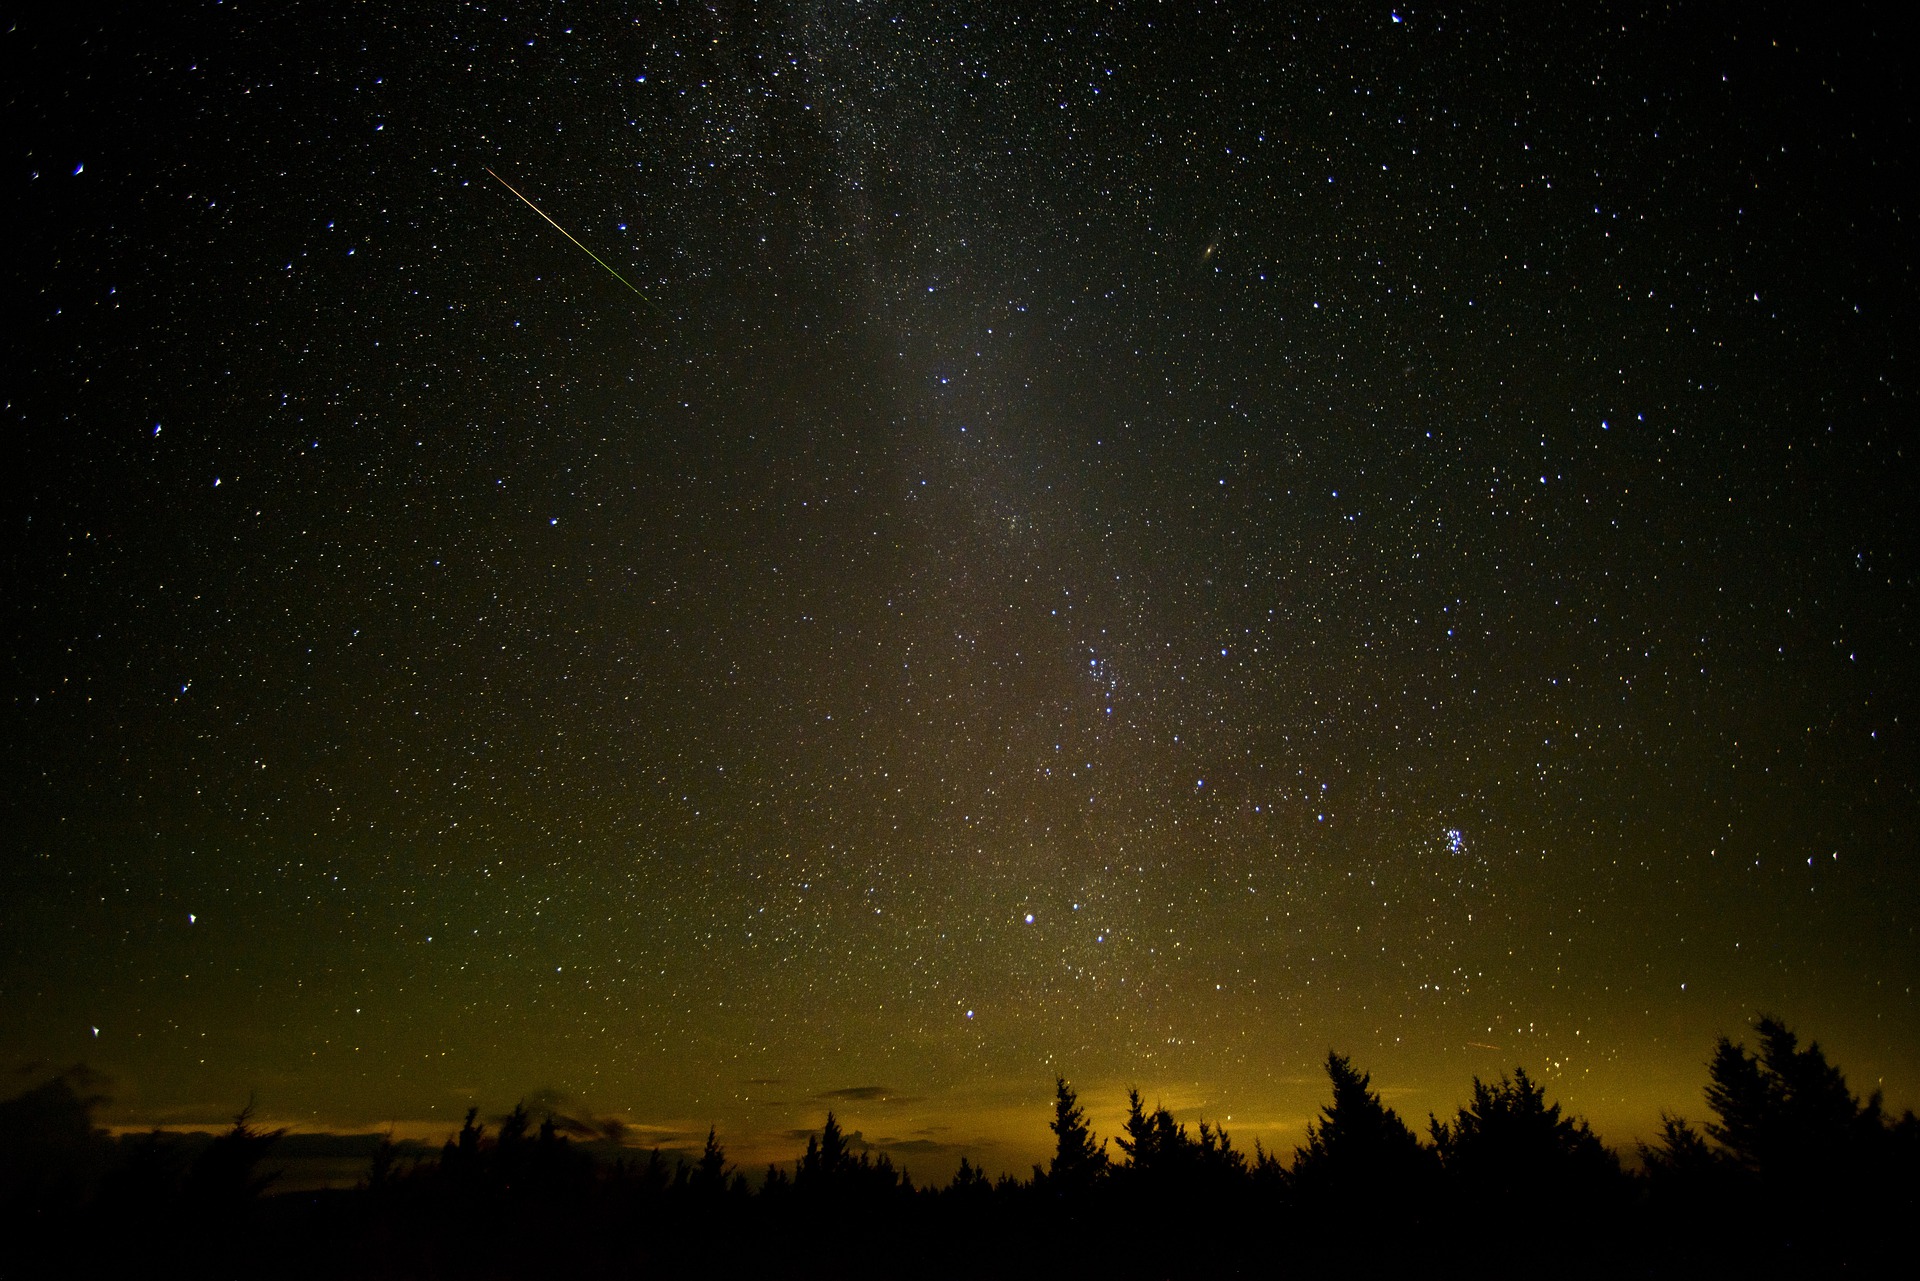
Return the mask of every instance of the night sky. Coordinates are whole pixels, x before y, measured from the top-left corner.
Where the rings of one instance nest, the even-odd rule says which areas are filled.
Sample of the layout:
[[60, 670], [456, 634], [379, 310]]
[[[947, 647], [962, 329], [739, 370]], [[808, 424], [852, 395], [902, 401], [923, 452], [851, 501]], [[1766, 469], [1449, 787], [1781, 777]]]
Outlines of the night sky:
[[0, 645], [0, 1068], [85, 1062], [111, 1075], [114, 1124], [211, 1124], [254, 1097], [268, 1122], [439, 1135], [525, 1098], [675, 1146], [715, 1125], [738, 1159], [790, 1158], [828, 1110], [924, 1178], [970, 1155], [1012, 1171], [1044, 1152], [1056, 1073], [1111, 1134], [1127, 1087], [1289, 1154], [1328, 1091], [1318, 1063], [1337, 1047], [1416, 1121], [1520, 1064], [1617, 1146], [1653, 1133], [1662, 1107], [1697, 1118], [1712, 1041], [1774, 1011], [1896, 1108], [1920, 1104], [1920, 798], [1916, 793], [1914, 94], [1905, 35], [1841, 4], [1790, 20], [1758, 6], [1452, 9], [1248, 4], [932, 5], [836, 2], [792, 5], [186, 4], [23, 14], [5, 34], [8, 316]]

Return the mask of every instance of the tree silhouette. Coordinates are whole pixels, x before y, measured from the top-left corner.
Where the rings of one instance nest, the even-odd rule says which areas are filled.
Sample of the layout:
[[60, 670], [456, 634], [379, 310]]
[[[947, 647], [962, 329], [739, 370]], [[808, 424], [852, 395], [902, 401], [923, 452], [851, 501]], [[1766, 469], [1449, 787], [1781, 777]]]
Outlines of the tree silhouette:
[[[1096, 1146], [1093, 1133], [1072, 1089], [1063, 1078], [1056, 1078], [1055, 1116], [1049, 1127], [1056, 1138], [1055, 1152], [1043, 1176], [1049, 1189], [1059, 1196], [1085, 1196], [1107, 1171], [1108, 1162], [1104, 1142]], [[1036, 1166], [1037, 1181], [1041, 1174]]]
[[1461, 1107], [1451, 1125], [1432, 1119], [1429, 1125], [1442, 1168], [1451, 1180], [1474, 1195], [1498, 1197], [1515, 1206], [1538, 1206], [1551, 1201], [1598, 1207], [1625, 1191], [1617, 1157], [1601, 1143], [1584, 1120], [1562, 1116], [1559, 1104], [1546, 1102], [1544, 1090], [1520, 1067], [1511, 1076], [1491, 1085], [1475, 1077], [1472, 1102]]
[[96, 1089], [100, 1079], [84, 1065], [76, 1065], [0, 1104], [0, 1203], [30, 1201], [44, 1207], [84, 1199], [107, 1166], [113, 1152], [104, 1131], [94, 1125], [94, 1114], [108, 1099]]
[[647, 1162], [639, 1177], [643, 1190], [655, 1196], [663, 1194], [669, 1184], [670, 1178], [663, 1155], [659, 1147], [655, 1146], [650, 1152]]
[[1762, 1043], [1758, 1055], [1721, 1037], [1709, 1066], [1708, 1104], [1718, 1120], [1707, 1122], [1707, 1132], [1740, 1168], [1766, 1181], [1788, 1181], [1835, 1167], [1863, 1134], [1881, 1126], [1880, 1105], [1877, 1096], [1864, 1109], [1850, 1092], [1841, 1071], [1828, 1063], [1817, 1042], [1799, 1049], [1797, 1036], [1772, 1016], [1762, 1016], [1754, 1025]]
[[1695, 1271], [1705, 1271], [1709, 1264], [1723, 1269], [1727, 1261], [1723, 1253], [1711, 1258], [1692, 1246], [1692, 1234], [1702, 1222], [1724, 1222], [1735, 1216], [1744, 1174], [1725, 1155], [1681, 1117], [1663, 1113], [1659, 1140], [1652, 1144], [1637, 1144], [1644, 1172], [1653, 1231], [1667, 1238], [1667, 1253], [1691, 1254], [1699, 1260]]
[[1432, 1152], [1423, 1147], [1409, 1126], [1371, 1090], [1370, 1075], [1354, 1068], [1349, 1058], [1330, 1051], [1325, 1064], [1334, 1096], [1317, 1121], [1309, 1123], [1306, 1147], [1297, 1148], [1290, 1181], [1296, 1197], [1323, 1210], [1338, 1205], [1349, 1209], [1361, 1206], [1401, 1213], [1429, 1184], [1436, 1169]]
[[1157, 1106], [1151, 1114], [1144, 1110], [1138, 1089], [1129, 1089], [1129, 1108], [1122, 1132], [1115, 1141], [1128, 1159], [1127, 1170], [1134, 1179], [1172, 1179], [1182, 1170], [1196, 1163], [1192, 1159], [1193, 1140], [1165, 1107]]
[[518, 1101], [510, 1113], [500, 1120], [491, 1155], [491, 1176], [496, 1192], [524, 1186], [529, 1170], [532, 1144], [527, 1135], [532, 1119], [523, 1101]]
[[851, 1146], [860, 1136], [849, 1141], [833, 1113], [829, 1112], [820, 1135], [809, 1137], [806, 1151], [797, 1163], [793, 1185], [796, 1193], [842, 1203], [877, 1200], [913, 1190], [911, 1180], [884, 1153], [876, 1158], [864, 1151], [855, 1157]]
[[1701, 1177], [1721, 1164], [1722, 1158], [1684, 1118], [1663, 1112], [1661, 1138], [1654, 1144], [1639, 1143], [1638, 1148], [1643, 1163], [1652, 1178], [1688, 1180]]
[[1254, 1159], [1249, 1172], [1253, 1186], [1267, 1196], [1278, 1196], [1288, 1187], [1289, 1171], [1274, 1152], [1264, 1148], [1260, 1141], [1256, 1140]]
[[[1816, 1042], [1803, 1047], [1781, 1020], [1764, 1014], [1752, 1025], [1760, 1040], [1757, 1054], [1721, 1036], [1708, 1063], [1705, 1137], [1677, 1117], [1665, 1117], [1659, 1142], [1641, 1147], [1654, 1223], [1670, 1251], [1720, 1271], [1755, 1270], [1777, 1274], [1836, 1273], [1869, 1266], [1883, 1247], [1870, 1224], [1911, 1222], [1920, 1209], [1920, 1129], [1908, 1116], [1890, 1124], [1877, 1093], [1862, 1104]], [[1693, 1243], [1689, 1230], [1700, 1221], [1721, 1224], [1720, 1247], [1710, 1252]]]
[[189, 1167], [184, 1192], [190, 1205], [216, 1213], [233, 1213], [249, 1207], [278, 1176], [278, 1171], [260, 1172], [259, 1165], [286, 1132], [284, 1128], [261, 1132], [250, 1123], [255, 1105], [251, 1101], [234, 1118], [232, 1127], [205, 1147]]
[[398, 1152], [393, 1140], [393, 1131], [391, 1127], [381, 1137], [370, 1158], [368, 1172], [363, 1186], [372, 1193], [383, 1194], [391, 1189], [396, 1179]]
[[481, 1149], [485, 1128], [477, 1122], [478, 1107], [468, 1107], [461, 1130], [444, 1145], [437, 1173], [445, 1181], [471, 1184], [477, 1182], [481, 1174]]
[[809, 1136], [806, 1150], [796, 1169], [795, 1184], [797, 1188], [832, 1187], [844, 1181], [854, 1164], [843, 1133], [834, 1114], [829, 1110], [819, 1137]]
[[963, 1155], [956, 1173], [948, 1185], [947, 1191], [959, 1198], [977, 1198], [991, 1194], [993, 1185], [981, 1169], [973, 1165], [967, 1157]]
[[1248, 1167], [1245, 1155], [1233, 1148], [1231, 1138], [1224, 1127], [1214, 1126], [1203, 1120], [1198, 1123], [1198, 1138], [1193, 1154], [1203, 1181], [1218, 1185], [1235, 1184], [1246, 1175]]
[[725, 1188], [728, 1170], [724, 1147], [718, 1142], [715, 1128], [710, 1126], [702, 1155], [694, 1169], [693, 1182], [695, 1187], [707, 1193], [716, 1195]]
[[792, 1183], [790, 1176], [779, 1164], [770, 1162], [764, 1175], [761, 1187], [761, 1195], [768, 1200], [780, 1199], [791, 1191]]

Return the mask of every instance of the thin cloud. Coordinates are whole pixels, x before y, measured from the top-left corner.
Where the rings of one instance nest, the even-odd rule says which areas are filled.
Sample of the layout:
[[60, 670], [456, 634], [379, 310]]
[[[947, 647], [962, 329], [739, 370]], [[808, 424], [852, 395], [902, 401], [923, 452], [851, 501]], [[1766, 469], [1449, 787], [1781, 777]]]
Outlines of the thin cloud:
[[880, 1140], [872, 1143], [873, 1147], [890, 1155], [916, 1156], [934, 1156], [967, 1153], [974, 1149], [969, 1145], [951, 1144], [924, 1138], [915, 1138], [900, 1140]]
[[829, 1090], [813, 1096], [815, 1100], [830, 1102], [857, 1102], [902, 1105], [921, 1101], [921, 1097], [902, 1094], [885, 1085], [862, 1085]]

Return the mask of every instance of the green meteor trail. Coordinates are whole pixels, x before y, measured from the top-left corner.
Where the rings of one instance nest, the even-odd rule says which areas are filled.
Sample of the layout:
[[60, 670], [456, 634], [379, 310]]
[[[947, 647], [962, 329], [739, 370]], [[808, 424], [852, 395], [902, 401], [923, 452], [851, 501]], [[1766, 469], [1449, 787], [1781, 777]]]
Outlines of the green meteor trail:
[[549, 216], [527, 197], [489, 168], [484, 168], [487, 173], [602, 267], [651, 307], [660, 310], [656, 304], [628, 280]]

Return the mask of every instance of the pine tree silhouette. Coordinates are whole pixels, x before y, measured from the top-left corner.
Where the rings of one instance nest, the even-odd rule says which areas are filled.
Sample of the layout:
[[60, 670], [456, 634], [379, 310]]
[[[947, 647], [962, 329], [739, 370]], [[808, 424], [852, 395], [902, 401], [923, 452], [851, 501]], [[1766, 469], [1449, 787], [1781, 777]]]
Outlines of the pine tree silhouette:
[[1442, 1168], [1453, 1182], [1475, 1194], [1503, 1197], [1516, 1206], [1566, 1201], [1596, 1205], [1625, 1191], [1617, 1157], [1598, 1140], [1584, 1120], [1562, 1116], [1559, 1104], [1546, 1102], [1544, 1091], [1521, 1067], [1492, 1085], [1474, 1078], [1472, 1102], [1460, 1108], [1451, 1125], [1432, 1119], [1429, 1125]]
[[1766, 1181], [1783, 1182], [1830, 1168], [1853, 1147], [1865, 1120], [1867, 1129], [1878, 1127], [1880, 1107], [1877, 1097], [1864, 1109], [1851, 1094], [1841, 1072], [1828, 1063], [1817, 1042], [1800, 1050], [1796, 1035], [1771, 1016], [1763, 1016], [1754, 1024], [1762, 1043], [1757, 1056], [1722, 1036], [1710, 1063], [1707, 1102], [1717, 1119], [1706, 1124], [1707, 1132], [1740, 1168]]
[[[1763, 1015], [1753, 1024], [1760, 1041], [1757, 1054], [1721, 1036], [1709, 1061], [1705, 1137], [1677, 1118], [1665, 1117], [1659, 1142], [1641, 1147], [1655, 1228], [1677, 1256], [1697, 1258], [1703, 1268], [1795, 1275], [1869, 1269], [1893, 1242], [1877, 1225], [1912, 1222], [1920, 1209], [1920, 1128], [1909, 1118], [1891, 1125], [1876, 1093], [1863, 1104], [1851, 1093], [1843, 1074], [1814, 1042], [1804, 1047], [1780, 1019]], [[1718, 1248], [1708, 1253], [1693, 1243], [1694, 1224], [1719, 1223]]]
[[1371, 1075], [1354, 1069], [1349, 1058], [1330, 1051], [1325, 1066], [1332, 1085], [1333, 1100], [1308, 1127], [1307, 1146], [1297, 1149], [1289, 1182], [1297, 1197], [1324, 1210], [1336, 1206], [1351, 1210], [1366, 1205], [1369, 1209], [1404, 1214], [1413, 1200], [1424, 1193], [1436, 1170], [1433, 1154], [1422, 1146], [1412, 1130], [1371, 1090]]
[[475, 1184], [481, 1176], [481, 1150], [486, 1128], [477, 1122], [478, 1107], [468, 1107], [461, 1130], [444, 1145], [437, 1173], [447, 1183]]
[[1246, 1156], [1233, 1148], [1230, 1136], [1224, 1127], [1214, 1126], [1203, 1120], [1198, 1123], [1198, 1137], [1195, 1154], [1198, 1168], [1204, 1179], [1216, 1185], [1235, 1182], [1247, 1173]]
[[650, 1151], [647, 1163], [640, 1174], [640, 1183], [645, 1192], [653, 1197], [657, 1197], [664, 1193], [669, 1184], [670, 1178], [661, 1149], [657, 1146]]
[[1178, 1123], [1163, 1105], [1148, 1113], [1144, 1110], [1138, 1090], [1129, 1089], [1129, 1112], [1120, 1135], [1114, 1140], [1128, 1160], [1126, 1168], [1131, 1180], [1171, 1181], [1197, 1165], [1197, 1146], [1188, 1135], [1184, 1125]]
[[1055, 1116], [1049, 1127], [1056, 1137], [1056, 1149], [1044, 1175], [1048, 1190], [1058, 1196], [1081, 1197], [1087, 1195], [1105, 1174], [1108, 1164], [1104, 1143], [1096, 1146], [1093, 1133], [1073, 1091], [1064, 1078], [1056, 1078]]
[[188, 1170], [184, 1191], [190, 1205], [215, 1214], [231, 1214], [249, 1207], [278, 1176], [279, 1171], [259, 1171], [260, 1164], [285, 1133], [285, 1128], [262, 1132], [250, 1124], [255, 1105], [251, 1101], [235, 1116], [231, 1128], [204, 1148]]
[[1654, 1144], [1639, 1143], [1638, 1148], [1643, 1164], [1653, 1179], [1692, 1179], [1701, 1177], [1722, 1164], [1722, 1157], [1709, 1144], [1683, 1117], [1662, 1113], [1661, 1138]]
[[769, 1163], [762, 1182], [760, 1193], [763, 1199], [773, 1201], [783, 1198], [792, 1189], [792, 1180], [785, 1170], [777, 1163]]
[[795, 1184], [797, 1188], [815, 1188], [835, 1186], [843, 1182], [852, 1162], [842, 1130], [834, 1113], [828, 1111], [820, 1136], [809, 1136], [806, 1150], [796, 1168]]
[[392, 1127], [381, 1137], [370, 1157], [368, 1172], [363, 1186], [371, 1193], [378, 1195], [386, 1195], [395, 1184], [398, 1153], [393, 1137]]
[[992, 1184], [981, 1169], [972, 1165], [969, 1159], [963, 1154], [958, 1168], [947, 1189], [950, 1194], [960, 1198], [977, 1198], [992, 1194]]
[[724, 1149], [718, 1141], [715, 1128], [710, 1126], [702, 1155], [694, 1169], [693, 1182], [695, 1187], [710, 1194], [718, 1194], [725, 1188], [728, 1170]]

